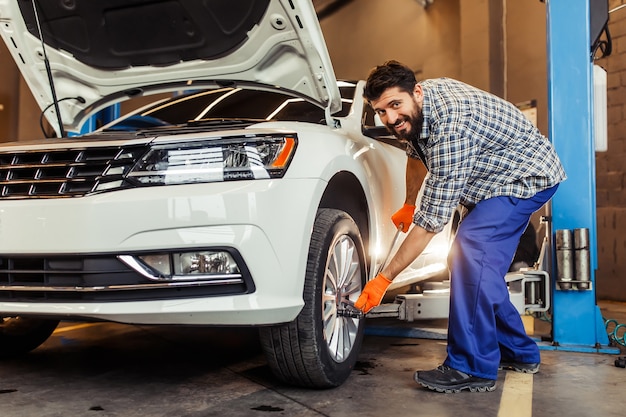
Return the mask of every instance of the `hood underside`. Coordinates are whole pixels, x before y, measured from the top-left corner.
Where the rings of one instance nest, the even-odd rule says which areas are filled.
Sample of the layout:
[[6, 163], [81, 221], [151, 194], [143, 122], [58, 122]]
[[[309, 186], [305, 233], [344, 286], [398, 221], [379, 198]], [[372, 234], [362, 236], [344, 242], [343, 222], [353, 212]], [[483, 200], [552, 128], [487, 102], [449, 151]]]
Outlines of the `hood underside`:
[[[76, 131], [90, 114], [129, 97], [184, 89], [191, 90], [197, 85], [213, 82], [226, 85], [245, 83], [263, 84], [289, 90], [318, 104], [333, 113], [340, 109], [340, 97], [334, 73], [315, 11], [310, 0], [80, 0], [0, 0], [0, 32], [40, 107], [44, 109], [53, 105], [54, 91], [65, 130]], [[52, 125], [59, 131], [54, 106], [45, 113]]]

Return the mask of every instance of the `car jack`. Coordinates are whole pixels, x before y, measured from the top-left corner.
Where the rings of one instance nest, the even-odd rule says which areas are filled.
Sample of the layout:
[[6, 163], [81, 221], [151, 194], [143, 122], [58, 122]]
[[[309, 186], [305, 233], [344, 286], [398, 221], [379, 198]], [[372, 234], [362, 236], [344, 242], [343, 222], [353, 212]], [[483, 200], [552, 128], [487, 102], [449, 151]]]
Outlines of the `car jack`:
[[[365, 316], [369, 318], [396, 318], [402, 321], [412, 322], [416, 320], [437, 319], [448, 318], [450, 290], [449, 281], [442, 282], [425, 282], [421, 284], [421, 288], [416, 292], [396, 295], [393, 303], [385, 303], [370, 310]], [[520, 315], [537, 312], [546, 312], [550, 307], [550, 294], [548, 273], [540, 270], [529, 269], [508, 273], [505, 277], [509, 290], [510, 298]]]

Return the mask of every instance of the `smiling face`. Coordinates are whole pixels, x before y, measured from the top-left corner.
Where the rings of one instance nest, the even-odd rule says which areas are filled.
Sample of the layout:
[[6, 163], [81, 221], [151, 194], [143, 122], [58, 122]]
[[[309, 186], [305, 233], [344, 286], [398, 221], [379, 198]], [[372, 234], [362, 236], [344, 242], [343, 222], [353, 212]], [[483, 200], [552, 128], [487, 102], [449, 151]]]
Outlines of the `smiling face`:
[[418, 137], [423, 123], [422, 105], [423, 103], [423, 94], [422, 87], [417, 83], [411, 93], [402, 90], [398, 87], [391, 87], [387, 89], [376, 99], [371, 100], [370, 104], [390, 132], [400, 139], [407, 140]]

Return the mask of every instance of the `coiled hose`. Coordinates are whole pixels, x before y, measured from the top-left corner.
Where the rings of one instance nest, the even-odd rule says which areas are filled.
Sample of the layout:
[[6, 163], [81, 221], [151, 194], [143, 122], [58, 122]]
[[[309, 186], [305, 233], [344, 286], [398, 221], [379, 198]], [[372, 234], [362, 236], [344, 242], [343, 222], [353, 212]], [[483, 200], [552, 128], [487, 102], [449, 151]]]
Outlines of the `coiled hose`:
[[605, 320], [605, 327], [610, 340], [619, 345], [626, 347], [625, 335], [626, 335], [626, 324], [620, 324], [617, 320], [613, 319], [608, 319], [610, 320]]

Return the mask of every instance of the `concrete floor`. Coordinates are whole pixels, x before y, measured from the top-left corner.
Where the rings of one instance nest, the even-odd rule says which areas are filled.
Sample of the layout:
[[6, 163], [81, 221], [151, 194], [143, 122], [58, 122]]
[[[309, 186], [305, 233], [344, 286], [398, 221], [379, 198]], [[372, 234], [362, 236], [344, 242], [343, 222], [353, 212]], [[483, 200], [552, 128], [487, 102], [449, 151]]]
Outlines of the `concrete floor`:
[[[306, 390], [280, 385], [274, 379], [261, 353], [255, 331], [240, 329], [213, 329], [135, 326], [101, 323], [83, 324], [64, 323], [44, 345], [21, 359], [0, 362], [0, 417], [158, 416], [193, 417], [218, 416], [415, 416], [514, 417], [518, 416], [623, 417], [625, 412], [626, 370], [613, 365], [620, 355], [542, 350], [542, 367], [538, 375], [530, 375], [501, 371], [496, 391], [489, 393], [440, 394], [421, 388], [412, 380], [415, 369], [429, 369], [441, 363], [445, 356], [445, 340], [376, 336], [368, 332], [357, 367], [344, 386], [330, 390]], [[600, 303], [604, 316], [626, 324], [626, 303]], [[372, 329], [388, 326], [386, 322], [374, 321]]]

